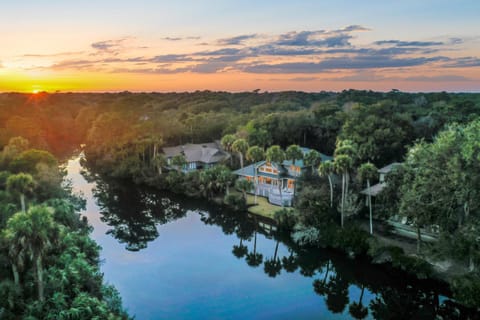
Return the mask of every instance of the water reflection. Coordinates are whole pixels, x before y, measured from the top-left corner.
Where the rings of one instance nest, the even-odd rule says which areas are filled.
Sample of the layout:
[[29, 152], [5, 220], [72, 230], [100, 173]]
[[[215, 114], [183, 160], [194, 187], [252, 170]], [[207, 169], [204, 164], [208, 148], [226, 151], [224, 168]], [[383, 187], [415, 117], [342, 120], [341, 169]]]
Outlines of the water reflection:
[[[147, 247], [149, 243], [160, 237], [159, 226], [184, 218], [188, 212], [197, 212], [203, 225], [218, 226], [225, 235], [229, 235], [237, 238], [230, 250], [229, 257], [235, 261], [263, 271], [264, 277], [284, 282], [292, 276], [311, 279], [311, 294], [317, 297], [319, 302], [324, 304], [332, 317], [363, 319], [367, 318], [384, 319], [434, 319], [440, 317], [451, 319], [459, 319], [476, 318], [475, 313], [456, 305], [445, 297], [449, 293], [444, 287], [433, 281], [419, 281], [397, 271], [371, 264], [366, 261], [349, 259], [340, 254], [322, 249], [307, 250], [289, 242], [283, 235], [277, 233], [274, 223], [252, 217], [245, 214], [231, 212], [227, 209], [219, 206], [214, 206], [199, 200], [187, 199], [145, 188], [136, 187], [129, 183], [96, 179], [94, 195], [101, 210], [101, 220], [110, 227], [108, 233], [120, 242], [125, 244], [127, 250], [138, 251]], [[259, 234], [270, 243], [269, 251], [260, 250], [257, 243]], [[225, 261], [212, 261], [212, 263], [228, 263]], [[285, 250], [278, 250], [281, 243]]]
[[136, 251], [146, 248], [148, 243], [156, 239], [159, 235], [157, 225], [169, 223], [185, 216], [187, 211], [179, 203], [174, 201], [169, 198], [142, 188], [136, 188], [130, 184], [109, 182], [100, 180], [96, 182], [96, 186], [93, 190], [93, 194], [101, 211], [101, 221], [112, 227], [107, 233], [110, 234], [121, 243], [125, 243], [127, 250]]

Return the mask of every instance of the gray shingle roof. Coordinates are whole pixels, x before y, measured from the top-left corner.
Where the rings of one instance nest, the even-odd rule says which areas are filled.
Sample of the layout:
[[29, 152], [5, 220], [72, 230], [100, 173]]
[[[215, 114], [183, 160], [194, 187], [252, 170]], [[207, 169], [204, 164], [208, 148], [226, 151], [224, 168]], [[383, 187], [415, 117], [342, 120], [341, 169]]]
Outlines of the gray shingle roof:
[[384, 183], [379, 183], [370, 187], [370, 190], [367, 188], [361, 191], [360, 193], [365, 195], [369, 195], [370, 192], [371, 196], [376, 196], [385, 188], [386, 184]]
[[193, 144], [188, 144], [180, 146], [168, 147], [163, 148], [163, 151], [166, 157], [169, 158], [179, 155], [184, 155], [187, 162], [192, 162], [215, 163], [228, 159], [230, 156], [227, 152], [223, 151], [217, 142], [211, 142], [213, 143]]
[[386, 174], [390, 173], [394, 168], [402, 164], [401, 163], [395, 162], [394, 162], [378, 170], [379, 173]]

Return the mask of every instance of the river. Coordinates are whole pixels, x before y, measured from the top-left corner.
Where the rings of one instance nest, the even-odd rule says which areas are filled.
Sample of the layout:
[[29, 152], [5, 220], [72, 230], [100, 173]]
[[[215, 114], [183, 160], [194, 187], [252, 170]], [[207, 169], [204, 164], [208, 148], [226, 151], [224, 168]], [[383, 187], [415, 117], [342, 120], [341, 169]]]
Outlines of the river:
[[329, 319], [374, 318], [413, 318], [424, 315], [427, 320], [448, 307], [448, 302], [435, 285], [409, 279], [402, 274], [362, 261], [349, 259], [339, 254], [323, 250], [306, 251], [276, 239], [269, 226], [256, 219], [196, 200], [168, 195], [124, 182], [106, 182], [94, 177], [87, 180], [83, 175], [79, 157], [67, 163], [68, 178], [72, 181], [74, 191], [82, 193], [87, 201], [86, 210], [82, 213], [93, 227], [92, 237], [101, 246], [102, 270], [105, 280], [119, 289], [125, 309], [137, 319]]

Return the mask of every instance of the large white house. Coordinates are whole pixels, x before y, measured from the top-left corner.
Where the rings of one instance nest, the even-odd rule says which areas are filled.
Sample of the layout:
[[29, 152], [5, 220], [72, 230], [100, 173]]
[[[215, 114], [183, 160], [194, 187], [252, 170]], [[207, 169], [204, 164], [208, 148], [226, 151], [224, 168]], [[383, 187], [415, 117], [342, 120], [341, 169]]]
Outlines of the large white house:
[[[294, 164], [291, 160], [284, 160], [282, 163], [268, 162], [264, 160], [250, 165], [233, 172], [235, 174], [254, 183], [254, 187], [250, 193], [256, 194], [268, 198], [269, 202], [276, 205], [291, 206], [292, 204], [296, 180], [307, 170], [312, 170], [311, 166], [306, 166], [304, 160], [296, 160]], [[320, 153], [321, 161], [333, 160], [332, 157]], [[313, 149], [301, 147], [304, 156]]]

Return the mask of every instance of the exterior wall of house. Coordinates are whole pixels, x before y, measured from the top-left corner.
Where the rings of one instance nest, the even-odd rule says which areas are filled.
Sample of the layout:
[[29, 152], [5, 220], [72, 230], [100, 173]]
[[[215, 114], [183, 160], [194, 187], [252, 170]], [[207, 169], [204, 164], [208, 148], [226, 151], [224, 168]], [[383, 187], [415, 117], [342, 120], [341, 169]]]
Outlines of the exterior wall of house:
[[260, 166], [258, 169], [259, 172], [262, 172], [272, 174], [278, 174], [278, 170], [274, 167], [269, 164], [267, 164]]
[[297, 177], [301, 175], [302, 171], [300, 167], [299, 166], [291, 165], [288, 167], [288, 171], [289, 175]]

